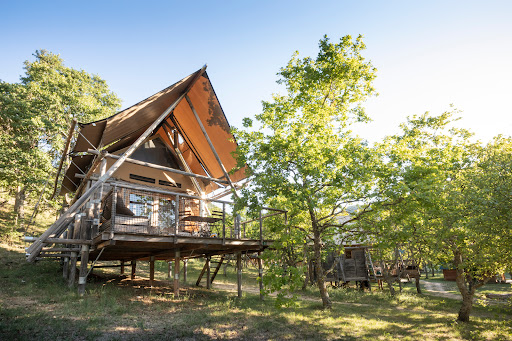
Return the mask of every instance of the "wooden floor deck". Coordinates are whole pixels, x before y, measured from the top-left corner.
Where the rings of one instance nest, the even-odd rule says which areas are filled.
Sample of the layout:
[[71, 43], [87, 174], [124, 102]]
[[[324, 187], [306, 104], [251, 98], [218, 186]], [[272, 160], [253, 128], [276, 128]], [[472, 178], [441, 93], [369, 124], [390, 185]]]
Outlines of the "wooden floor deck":
[[113, 236], [109, 233], [102, 233], [93, 239], [93, 244], [90, 255], [90, 259], [96, 259], [100, 254], [99, 260], [118, 260], [122, 261], [135, 260], [149, 260], [150, 257], [155, 257], [156, 260], [173, 260], [175, 256], [175, 252], [179, 249], [181, 258], [193, 258], [241, 252], [260, 252], [270, 246], [272, 242], [268, 240], [264, 240], [223, 238], [173, 235], [168, 236], [124, 233], [114, 233]]

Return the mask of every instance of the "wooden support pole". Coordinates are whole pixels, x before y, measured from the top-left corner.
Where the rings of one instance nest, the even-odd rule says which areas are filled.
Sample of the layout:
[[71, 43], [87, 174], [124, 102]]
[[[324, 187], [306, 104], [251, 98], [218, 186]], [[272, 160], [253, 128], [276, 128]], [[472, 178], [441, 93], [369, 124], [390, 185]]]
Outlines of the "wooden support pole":
[[131, 263], [131, 277], [130, 277], [132, 281], [135, 280], [136, 272], [136, 260], [132, 260]]
[[209, 289], [211, 288], [211, 277], [210, 266], [211, 256], [206, 256], [206, 274], [207, 272], [206, 281], [206, 288]]
[[180, 263], [180, 250], [176, 249], [175, 253], [174, 268], [174, 286], [173, 284], [174, 290], [174, 297], [177, 298], [179, 297], [179, 283]]
[[80, 267], [78, 285], [78, 291], [79, 295], [83, 295], [85, 292], [86, 283], [88, 268], [87, 270], [88, 265], [89, 255], [89, 245], [82, 245], [81, 252]]
[[71, 252], [71, 254], [69, 268], [68, 287], [73, 287], [75, 282], [76, 276], [76, 271], [77, 257], [78, 253], [76, 252]]
[[64, 279], [68, 279], [69, 275], [69, 262], [70, 258], [68, 257], [64, 257], [63, 262], [63, 277]]
[[65, 144], [65, 145], [59, 164], [56, 175], [54, 187], [52, 195], [49, 197], [52, 199], [55, 197], [57, 190], [59, 176], [65, 159], [70, 145], [75, 127], [77, 123], [77, 118], [73, 119], [70, 126]]
[[151, 256], [150, 259], [150, 283], [151, 287], [152, 287], [154, 283], [154, 279], [155, 263], [155, 256]]
[[120, 274], [124, 274], [125, 270], [124, 268], [125, 264], [124, 265], [124, 260], [121, 260], [120, 265]]
[[259, 278], [258, 276], [260, 295], [260, 300], [262, 300], [264, 299], [264, 295], [263, 278], [263, 269], [262, 265], [261, 252], [258, 252], [258, 258], [257, 256], [258, 266], [258, 270]]
[[172, 269], [173, 263], [172, 261], [168, 261], [168, 271], [167, 278], [170, 279], [172, 278]]
[[237, 261], [236, 265], [237, 271], [237, 294], [238, 298], [241, 298], [242, 296], [242, 269], [241, 252], [237, 252], [236, 257]]
[[226, 237], [226, 216], [225, 203], [222, 203], [222, 238], [222, 244], [225, 245]]
[[235, 187], [231, 180], [229, 175], [220, 158], [213, 144], [210, 139], [209, 135], [207, 133], [205, 128], [194, 107], [188, 95], [185, 95], [185, 99], [186, 99], [189, 105], [189, 106], [193, 113], [200, 127], [202, 132], [208, 143], [224, 175], [229, 183], [229, 184], [232, 189], [235, 196], [238, 197], [238, 195]]
[[186, 285], [187, 279], [187, 271], [188, 259], [184, 259], [183, 262], [183, 283], [185, 283]]

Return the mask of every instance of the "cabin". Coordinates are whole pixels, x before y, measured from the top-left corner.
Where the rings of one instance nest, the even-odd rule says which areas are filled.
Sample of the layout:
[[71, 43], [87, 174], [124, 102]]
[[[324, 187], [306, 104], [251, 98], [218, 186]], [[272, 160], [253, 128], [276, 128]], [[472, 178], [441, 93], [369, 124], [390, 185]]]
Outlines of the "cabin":
[[[137, 261], [150, 261], [150, 280], [154, 280], [154, 260], [165, 260], [174, 264], [174, 294], [179, 295], [180, 264], [190, 258], [203, 258], [206, 263], [197, 284], [206, 273], [206, 285], [208, 289], [220, 266], [211, 274], [210, 263], [212, 256], [219, 256], [221, 263], [225, 255], [236, 257], [238, 272], [238, 294], [241, 295], [241, 254], [258, 255], [272, 243], [266, 237], [265, 219], [285, 217], [286, 211], [267, 207], [253, 214], [253, 219], [243, 218], [239, 212], [235, 212], [233, 202], [223, 199], [227, 195], [236, 194], [246, 179], [246, 167], [238, 167], [233, 155], [237, 145], [207, 73], [206, 66], [163, 90], [108, 118], [90, 123], [72, 123], [54, 187], [60, 187], [59, 194], [69, 199], [69, 206], [56, 222], [27, 249], [27, 260], [31, 262], [44, 257], [54, 257], [62, 259], [64, 266], [63, 274], [72, 286], [78, 279], [78, 291], [83, 294], [88, 276], [97, 261], [113, 261], [124, 271], [125, 265], [131, 265], [131, 277], [135, 277]], [[75, 279], [77, 262], [79, 262], [79, 278]], [[60, 174], [67, 159], [67, 169]], [[261, 274], [261, 260], [257, 258]]]

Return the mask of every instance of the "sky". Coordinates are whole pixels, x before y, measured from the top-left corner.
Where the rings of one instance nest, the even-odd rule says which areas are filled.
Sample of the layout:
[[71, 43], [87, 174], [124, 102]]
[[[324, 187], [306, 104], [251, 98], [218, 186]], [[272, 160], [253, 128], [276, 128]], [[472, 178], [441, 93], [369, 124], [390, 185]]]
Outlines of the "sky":
[[397, 126], [411, 115], [419, 115], [427, 111], [437, 115], [450, 109], [450, 104], [461, 111], [458, 126], [470, 129], [485, 143], [498, 134], [512, 135], [511, 87], [512, 71], [512, 1], [276, 1], [115, 1], [24, 1], [0, 0], [0, 80], [18, 83], [25, 60], [33, 60], [32, 54], [39, 49], [45, 49], [61, 55], [67, 66], [99, 75], [122, 100], [122, 107], [126, 108], [159, 91], [207, 64], [207, 72], [231, 126], [241, 127], [243, 117], [252, 117], [261, 111], [261, 100], [270, 100], [271, 94], [285, 90], [275, 83], [279, 69], [287, 63], [295, 50], [303, 57], [317, 55], [319, 41], [325, 34], [335, 41], [346, 35], [363, 35], [367, 48], [362, 54], [379, 70], [374, 84], [380, 95], [367, 101], [365, 109], [374, 122], [357, 128], [356, 133], [372, 142], [399, 131]]

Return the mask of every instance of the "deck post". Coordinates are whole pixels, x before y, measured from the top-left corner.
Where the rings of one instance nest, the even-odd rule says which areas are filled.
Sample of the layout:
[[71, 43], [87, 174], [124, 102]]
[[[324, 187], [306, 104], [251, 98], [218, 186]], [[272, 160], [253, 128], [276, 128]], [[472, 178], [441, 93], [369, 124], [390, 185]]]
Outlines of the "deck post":
[[211, 284], [210, 279], [211, 275], [210, 270], [210, 266], [211, 256], [206, 256], [206, 267], [207, 273], [206, 284], [206, 288], [209, 289], [211, 288]]
[[168, 265], [167, 278], [170, 279], [172, 278], [172, 272], [173, 262], [171, 261], [167, 261]]
[[79, 269], [78, 291], [79, 295], [83, 295], [85, 293], [85, 289], [87, 276], [88, 269], [87, 271], [89, 256], [89, 245], [86, 244], [81, 246], [80, 271]]
[[75, 282], [76, 276], [76, 270], [77, 256], [77, 252], [71, 252], [71, 256], [70, 261], [69, 268], [68, 287], [73, 287]]
[[154, 281], [155, 262], [155, 256], [151, 256], [150, 259], [150, 283], [151, 287], [153, 287]]
[[[69, 262], [70, 258], [68, 257], [64, 257], [63, 260], [63, 278], [66, 279], [68, 278], [69, 270]], [[65, 237], [67, 237], [67, 233], [66, 232]]]
[[183, 262], [183, 283], [185, 283], [186, 285], [187, 279], [187, 271], [188, 259], [184, 259]]
[[225, 245], [226, 233], [226, 226], [225, 207], [225, 203], [222, 203], [222, 235], [223, 241], [222, 239], [222, 244]]
[[264, 299], [264, 295], [263, 288], [264, 290], [263, 283], [263, 272], [261, 255], [261, 251], [258, 251], [257, 257], [258, 265], [258, 272], [259, 276], [258, 280], [259, 282], [260, 296], [260, 300], [262, 300]]
[[238, 298], [241, 298], [242, 296], [242, 268], [241, 253], [240, 251], [236, 253], [237, 263], [236, 262], [237, 274], [237, 294]]
[[120, 274], [124, 274], [125, 270], [124, 267], [125, 263], [124, 265], [124, 260], [121, 260], [120, 265]]
[[131, 263], [131, 281], [135, 280], [136, 268], [136, 260], [132, 260]]
[[180, 250], [178, 249], [177, 248], [175, 252], [174, 269], [174, 286], [173, 284], [174, 290], [174, 297], [177, 298], [179, 297], [179, 286], [180, 258]]
[[178, 240], [179, 222], [179, 209], [180, 201], [180, 197], [177, 193], [176, 197], [175, 212], [175, 217], [174, 236], [174, 244], [177, 244]]

